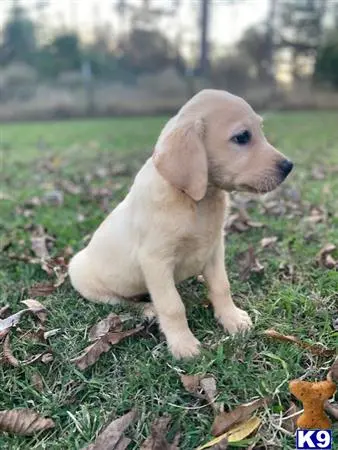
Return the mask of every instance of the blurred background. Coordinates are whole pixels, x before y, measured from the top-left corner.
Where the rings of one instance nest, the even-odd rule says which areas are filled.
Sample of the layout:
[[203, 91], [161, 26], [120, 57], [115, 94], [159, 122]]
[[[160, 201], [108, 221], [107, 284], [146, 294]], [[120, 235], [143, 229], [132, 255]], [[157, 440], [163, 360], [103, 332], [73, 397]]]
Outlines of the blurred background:
[[1, 40], [0, 51], [0, 120], [22, 120], [75, 117], [169, 113], [176, 110], [192, 94], [205, 86], [225, 89], [243, 96], [257, 109], [327, 109], [338, 108], [338, 0], [5, 0], [0, 1]]

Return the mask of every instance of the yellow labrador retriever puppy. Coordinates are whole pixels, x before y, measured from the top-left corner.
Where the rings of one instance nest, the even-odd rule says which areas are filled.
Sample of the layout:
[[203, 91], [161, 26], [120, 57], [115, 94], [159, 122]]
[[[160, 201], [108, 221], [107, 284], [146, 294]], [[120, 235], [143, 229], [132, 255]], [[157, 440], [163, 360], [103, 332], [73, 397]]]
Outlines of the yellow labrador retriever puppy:
[[148, 159], [137, 175], [128, 195], [111, 213], [97, 229], [87, 247], [74, 256], [69, 267], [69, 276], [74, 287], [85, 298], [96, 302], [113, 303], [149, 292], [162, 330], [165, 335], [172, 354], [177, 358], [190, 357], [199, 353], [199, 342], [189, 329], [184, 305], [176, 288], [176, 284], [194, 275], [203, 274], [208, 286], [210, 299], [217, 319], [227, 332], [234, 333], [248, 329], [252, 323], [247, 313], [236, 306], [232, 299], [224, 259], [223, 228], [228, 197], [227, 191], [240, 190], [263, 193], [273, 190], [284, 180], [294, 166], [266, 140], [261, 127], [262, 120], [244, 100], [224, 91], [214, 90], [203, 90], [186, 103], [177, 114], [164, 127], [158, 139], [152, 158]]

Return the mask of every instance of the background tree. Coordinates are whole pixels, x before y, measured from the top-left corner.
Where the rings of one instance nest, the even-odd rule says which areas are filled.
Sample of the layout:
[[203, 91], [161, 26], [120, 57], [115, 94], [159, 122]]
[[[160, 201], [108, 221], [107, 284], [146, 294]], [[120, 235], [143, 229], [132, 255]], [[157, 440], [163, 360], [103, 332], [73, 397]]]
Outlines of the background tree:
[[35, 24], [31, 21], [26, 13], [25, 9], [15, 5], [11, 10], [7, 21], [4, 26], [2, 35], [3, 39], [3, 44], [1, 48], [0, 57], [2, 63], [7, 64], [11, 62], [16, 61], [31, 63], [33, 59], [36, 48]]
[[291, 62], [293, 78], [295, 81], [302, 77], [301, 68], [304, 66], [303, 61], [300, 65], [300, 58], [307, 57], [314, 58], [318, 47], [322, 39], [324, 30], [324, 20], [327, 4], [327, 0], [284, 0], [278, 3], [279, 28], [280, 32], [279, 41], [280, 48], [288, 48], [291, 52]]
[[315, 66], [315, 70], [314, 74], [315, 80], [325, 82], [334, 87], [338, 89], [338, 33], [335, 29], [335, 31], [330, 33], [324, 43], [319, 47]]

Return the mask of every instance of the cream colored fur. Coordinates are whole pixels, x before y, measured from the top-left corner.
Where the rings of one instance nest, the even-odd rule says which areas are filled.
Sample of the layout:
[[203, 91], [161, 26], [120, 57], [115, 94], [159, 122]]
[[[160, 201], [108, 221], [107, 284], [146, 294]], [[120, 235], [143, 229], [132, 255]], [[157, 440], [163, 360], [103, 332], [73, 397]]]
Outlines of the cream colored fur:
[[[187, 321], [184, 305], [176, 288], [176, 284], [189, 277], [203, 273], [209, 289], [209, 295], [217, 318], [226, 331], [233, 333], [251, 328], [251, 321], [247, 313], [235, 306], [232, 300], [224, 260], [223, 228], [228, 197], [227, 191], [242, 189], [259, 192], [266, 192], [276, 187], [283, 179], [277, 164], [285, 158], [267, 142], [261, 129], [261, 120], [245, 101], [223, 91], [205, 90], [193, 97], [166, 125], [160, 135], [153, 155], [140, 170], [127, 196], [111, 213], [97, 229], [87, 247], [74, 256], [69, 267], [70, 278], [74, 287], [83, 297], [96, 302], [115, 303], [122, 299], [131, 299], [138, 295], [149, 292], [161, 327], [165, 335], [172, 354], [178, 358], [198, 355], [199, 343], [190, 330]], [[239, 147], [230, 138], [244, 129], [249, 129], [253, 135], [252, 143], [245, 148]]]

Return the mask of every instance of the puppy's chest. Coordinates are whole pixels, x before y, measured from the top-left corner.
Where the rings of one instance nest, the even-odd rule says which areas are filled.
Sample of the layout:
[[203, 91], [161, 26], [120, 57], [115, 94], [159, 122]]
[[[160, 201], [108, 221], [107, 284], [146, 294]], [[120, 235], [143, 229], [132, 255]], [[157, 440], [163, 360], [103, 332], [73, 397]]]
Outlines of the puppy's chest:
[[225, 214], [225, 202], [220, 199], [213, 201], [199, 204], [191, 221], [188, 232], [183, 234], [180, 238], [177, 244], [177, 253], [176, 251], [177, 260], [176, 271], [179, 279], [183, 279], [199, 273], [203, 270], [206, 262], [211, 255], [216, 245], [220, 238], [224, 224]]

